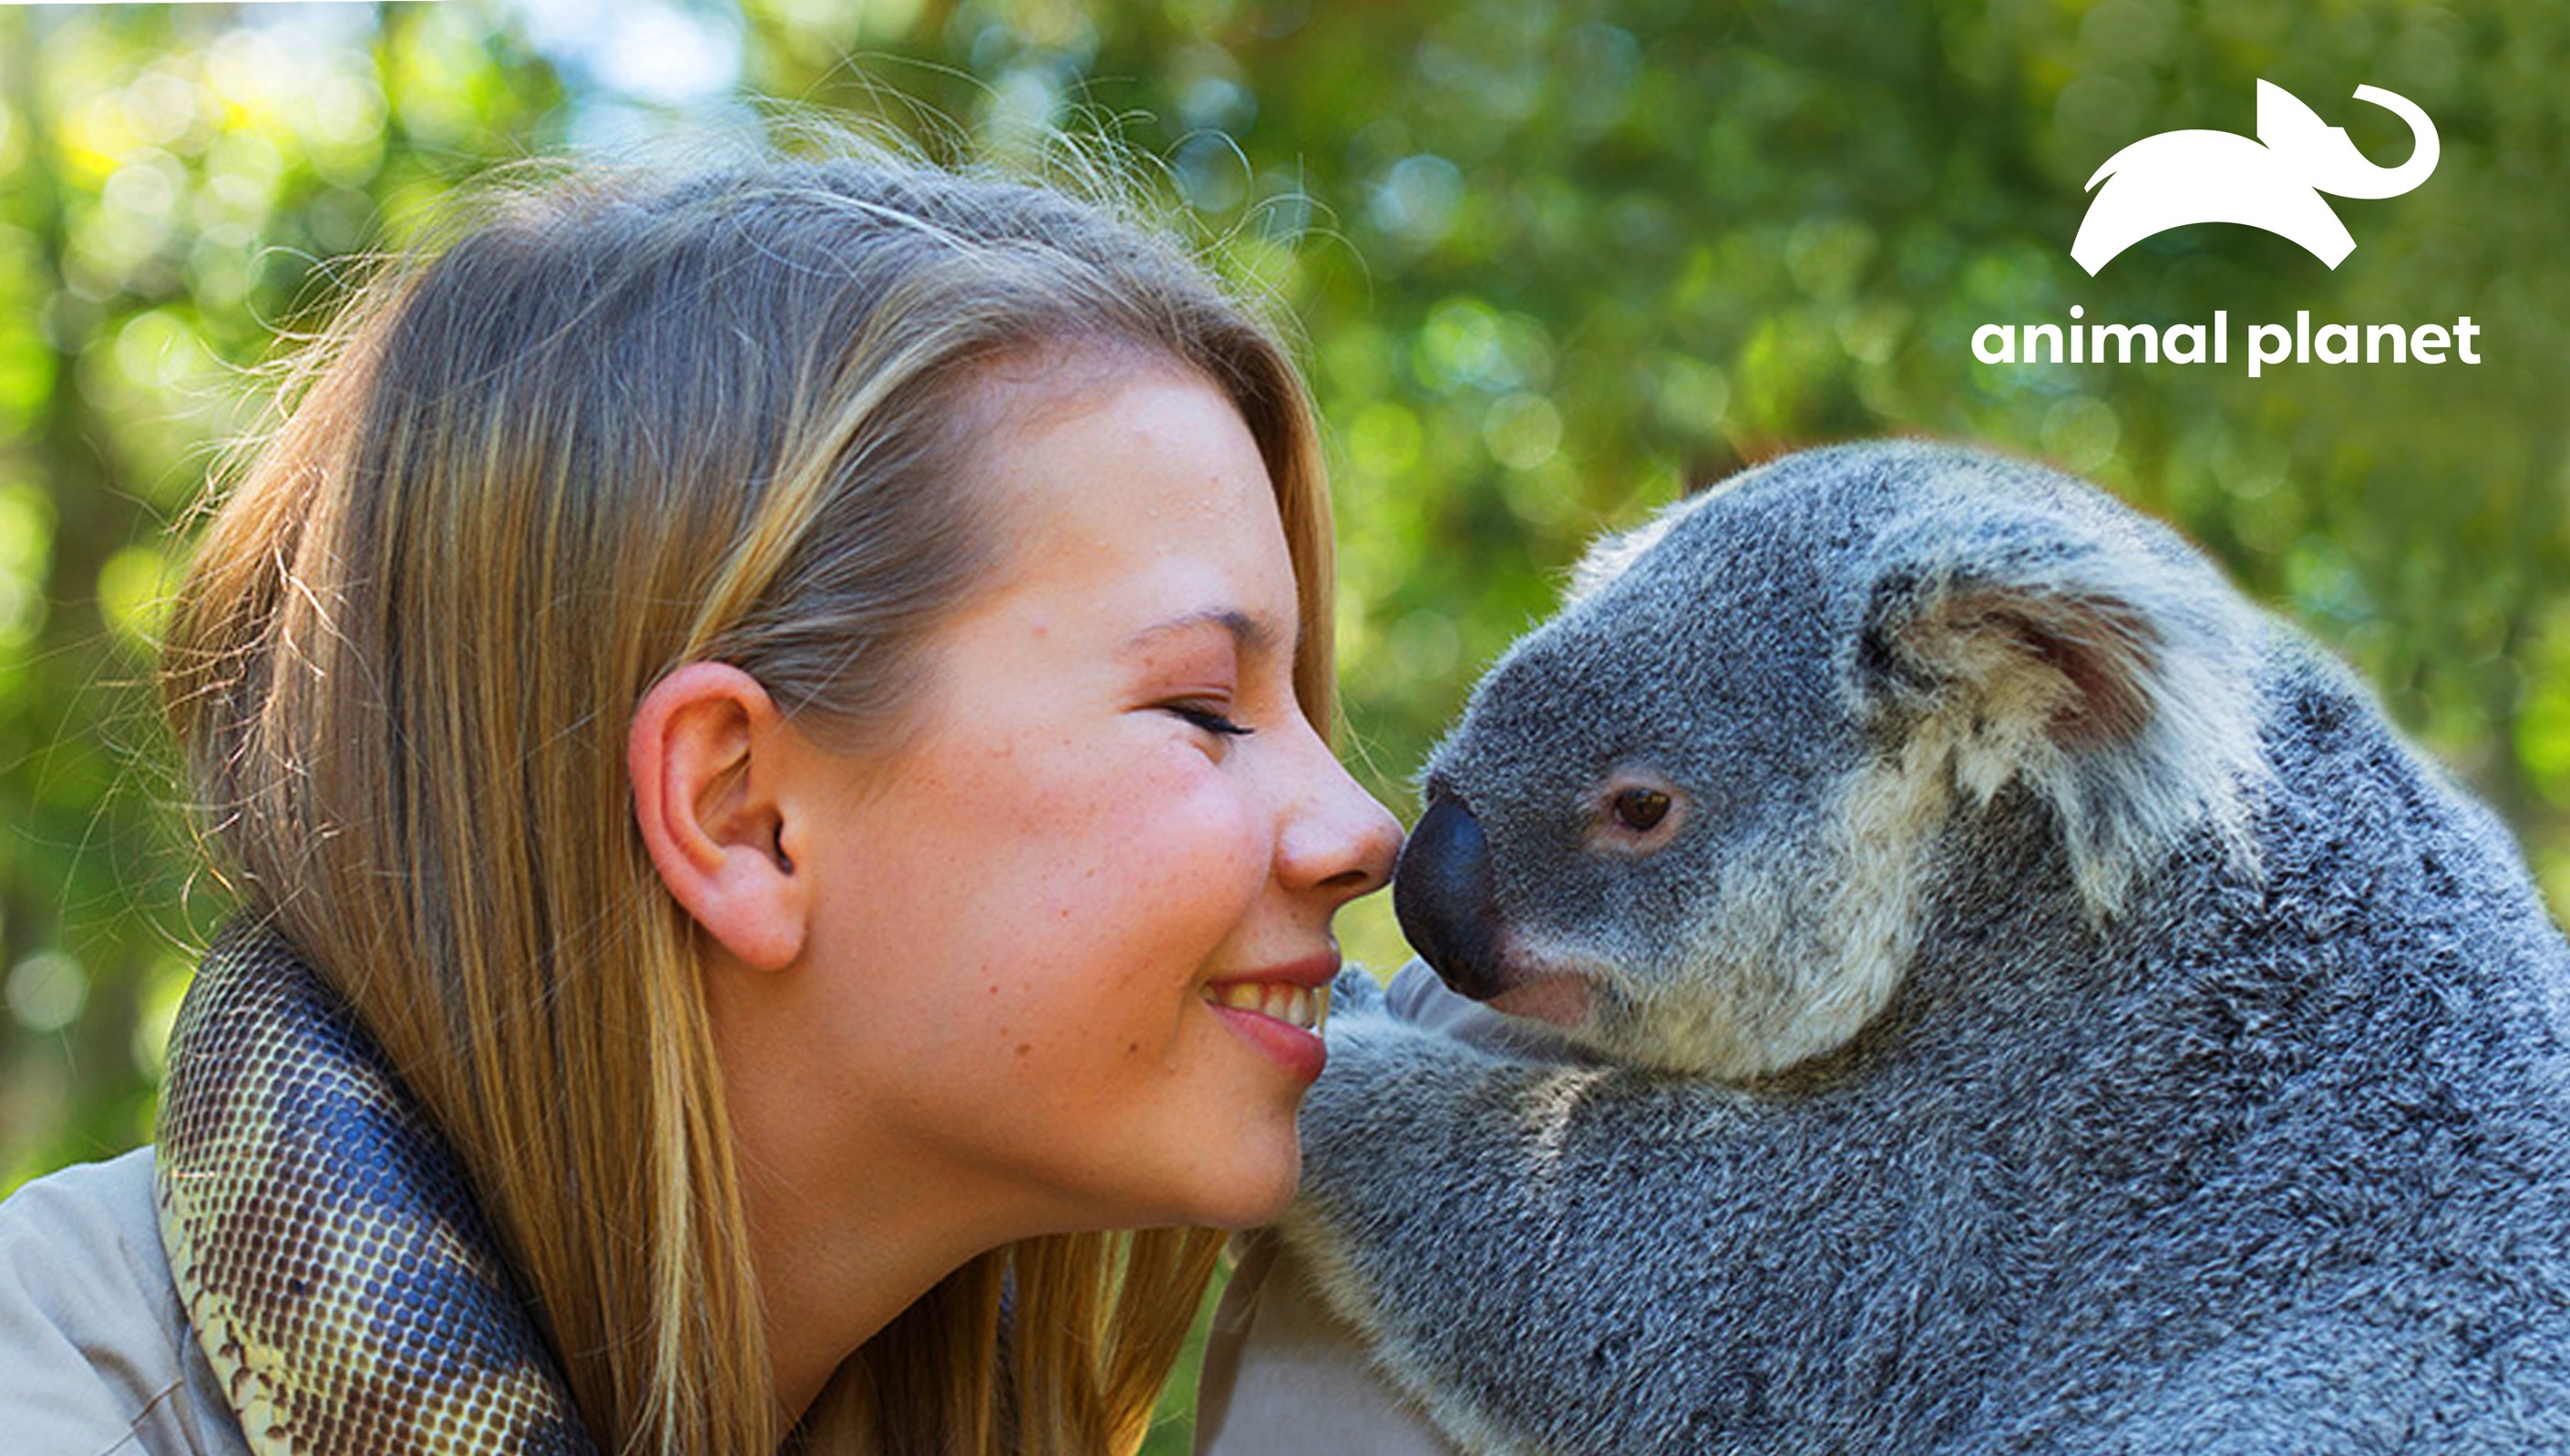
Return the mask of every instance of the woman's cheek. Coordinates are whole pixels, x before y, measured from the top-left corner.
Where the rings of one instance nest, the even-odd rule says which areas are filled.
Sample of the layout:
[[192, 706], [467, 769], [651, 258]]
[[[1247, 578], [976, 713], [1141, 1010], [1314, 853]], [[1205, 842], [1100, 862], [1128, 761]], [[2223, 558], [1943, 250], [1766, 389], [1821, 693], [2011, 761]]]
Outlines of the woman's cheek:
[[1207, 762], [1191, 778], [1175, 801], [1170, 840], [1178, 871], [1194, 892], [1209, 902], [1232, 905], [1236, 919], [1262, 892], [1269, 874], [1276, 836], [1247, 775]]

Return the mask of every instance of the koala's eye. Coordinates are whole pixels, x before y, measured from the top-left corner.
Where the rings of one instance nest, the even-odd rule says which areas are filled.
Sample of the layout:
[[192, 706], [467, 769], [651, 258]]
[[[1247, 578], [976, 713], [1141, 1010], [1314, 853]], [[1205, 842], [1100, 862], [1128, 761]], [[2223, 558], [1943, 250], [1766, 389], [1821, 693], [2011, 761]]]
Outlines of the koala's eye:
[[1586, 851], [1612, 859], [1636, 859], [1655, 855], [1685, 829], [1694, 805], [1686, 792], [1653, 763], [1627, 763], [1611, 767], [1581, 806], [1582, 844]]
[[1656, 790], [1635, 787], [1624, 789], [1615, 795], [1611, 804], [1612, 811], [1618, 821], [1627, 828], [1636, 832], [1646, 832], [1656, 827], [1665, 817], [1670, 806], [1669, 795]]

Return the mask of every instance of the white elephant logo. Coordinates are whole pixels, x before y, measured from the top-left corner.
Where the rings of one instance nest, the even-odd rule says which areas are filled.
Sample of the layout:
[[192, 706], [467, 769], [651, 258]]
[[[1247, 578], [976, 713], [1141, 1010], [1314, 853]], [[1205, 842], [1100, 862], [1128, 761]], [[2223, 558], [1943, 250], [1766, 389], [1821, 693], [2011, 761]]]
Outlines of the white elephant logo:
[[2098, 189], [2070, 251], [2091, 276], [2132, 243], [2170, 228], [2195, 222], [2222, 221], [2253, 225], [2292, 239], [2334, 269], [2356, 244], [2321, 193], [2363, 198], [2384, 198], [2407, 192], [2428, 179], [2440, 159], [2437, 130], [2422, 110], [2401, 96], [2370, 86], [2357, 86], [2353, 96], [2395, 113], [2410, 127], [2415, 143], [2409, 159], [2396, 168], [2377, 167], [2360, 154], [2341, 128], [2327, 126], [2319, 115], [2289, 92], [2262, 79], [2257, 82], [2256, 140], [2211, 130], [2180, 130], [2144, 138], [2115, 153], [2090, 179], [2085, 189]]

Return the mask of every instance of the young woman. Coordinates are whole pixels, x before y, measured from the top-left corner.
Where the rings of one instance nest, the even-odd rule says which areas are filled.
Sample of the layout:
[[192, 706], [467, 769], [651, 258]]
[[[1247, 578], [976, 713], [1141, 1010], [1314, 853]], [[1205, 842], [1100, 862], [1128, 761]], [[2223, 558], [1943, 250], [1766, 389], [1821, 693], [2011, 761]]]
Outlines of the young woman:
[[[214, 516], [175, 608], [164, 678], [214, 858], [243, 907], [183, 1014], [158, 1154], [166, 1265], [133, 1231], [153, 1225], [150, 1153], [31, 1185], [0, 1217], [0, 1407], [34, 1410], [11, 1449], [499, 1449], [1083, 1452], [1131, 1450], [1211, 1272], [1219, 1234], [1278, 1213], [1295, 1185], [1294, 1109], [1319, 1067], [1335, 908], [1387, 880], [1399, 831], [1331, 757], [1331, 537], [1307, 397], [1276, 339], [1164, 239], [1059, 192], [880, 160], [769, 164], [684, 179], [575, 175], [503, 197], [451, 244], [367, 287], [313, 358], [287, 416]], [[472, 1208], [448, 1211], [330, 1140], [372, 1106], [331, 1079], [375, 1054], [426, 1151], [460, 1172]], [[320, 986], [310, 1032], [259, 1040], [286, 1003], [300, 976]], [[524, 1303], [460, 1295], [472, 1258], [503, 1271]], [[416, 1264], [386, 1254], [402, 1225], [430, 1225]]]

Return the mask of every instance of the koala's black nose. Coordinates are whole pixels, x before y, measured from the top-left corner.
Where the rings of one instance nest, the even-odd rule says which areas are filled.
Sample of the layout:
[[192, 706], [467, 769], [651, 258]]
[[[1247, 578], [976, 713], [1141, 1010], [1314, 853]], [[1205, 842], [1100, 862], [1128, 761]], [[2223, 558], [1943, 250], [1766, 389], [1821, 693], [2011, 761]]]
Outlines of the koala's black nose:
[[1483, 832], [1471, 809], [1459, 798], [1441, 796], [1433, 800], [1407, 841], [1396, 866], [1393, 894], [1396, 916], [1411, 944], [1451, 988], [1467, 996], [1484, 1000], [1505, 988], [1493, 952], [1491, 928], [1495, 913], [1492, 869]]

